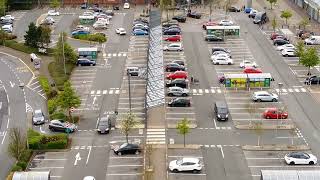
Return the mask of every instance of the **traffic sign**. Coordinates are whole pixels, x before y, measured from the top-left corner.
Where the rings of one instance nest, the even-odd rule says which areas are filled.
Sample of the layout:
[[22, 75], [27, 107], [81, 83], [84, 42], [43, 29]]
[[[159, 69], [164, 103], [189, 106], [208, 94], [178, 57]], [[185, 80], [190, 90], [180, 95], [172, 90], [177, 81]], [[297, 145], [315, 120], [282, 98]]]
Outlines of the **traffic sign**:
[[72, 106], [70, 109], [70, 112], [74, 112], [75, 110], [74, 106], [73, 108]]

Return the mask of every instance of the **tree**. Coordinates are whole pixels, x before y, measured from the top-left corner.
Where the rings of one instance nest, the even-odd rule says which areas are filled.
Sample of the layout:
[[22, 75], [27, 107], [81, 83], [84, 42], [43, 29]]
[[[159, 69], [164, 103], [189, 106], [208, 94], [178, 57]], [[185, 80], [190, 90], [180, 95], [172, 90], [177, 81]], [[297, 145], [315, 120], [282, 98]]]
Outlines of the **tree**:
[[59, 7], [60, 5], [60, 1], [58, 0], [51, 0], [50, 3], [50, 7], [55, 9]]
[[39, 35], [38, 30], [36, 26], [33, 22], [31, 22], [28, 27], [28, 31], [27, 31], [25, 36], [24, 34], [25, 41], [25, 45], [36, 48], [38, 47]]
[[48, 26], [39, 26], [38, 29], [39, 34], [40, 34], [39, 40], [38, 44], [39, 43], [41, 47], [48, 46], [50, 42], [51, 38], [51, 28]]
[[257, 145], [260, 146], [260, 142], [261, 136], [263, 133], [262, 122], [255, 122], [253, 128], [253, 129], [258, 136], [258, 141]]
[[60, 107], [64, 110], [66, 111], [67, 109], [70, 122], [72, 119], [73, 121], [72, 115], [70, 110], [73, 106], [75, 108], [80, 106], [81, 102], [80, 98], [76, 94], [72, 87], [71, 88], [71, 83], [68, 81], [64, 83], [64, 91], [61, 92], [58, 96], [57, 102]]
[[179, 134], [183, 135], [184, 139], [184, 148], [185, 146], [185, 138], [186, 134], [188, 134], [190, 130], [190, 121], [185, 118], [179, 122], [178, 123], [176, 129], [177, 129]]
[[310, 69], [315, 66], [319, 64], [319, 56], [317, 52], [317, 49], [313, 47], [311, 48], [307, 48], [303, 54], [301, 55], [300, 59], [300, 63], [306, 67], [308, 67], [308, 74], [306, 75], [311, 75]]
[[136, 120], [136, 119], [135, 115], [131, 113], [127, 113], [121, 121], [120, 126], [120, 130], [126, 137], [126, 141], [128, 144], [128, 136], [133, 127], [138, 123]]
[[7, 37], [7, 33], [1, 29], [0, 30], [0, 44], [3, 45], [5, 44], [5, 41]]
[[8, 153], [18, 161], [22, 160], [21, 159], [21, 157], [26, 148], [26, 138], [18, 128], [11, 128], [9, 132], [9, 138]]
[[276, 29], [278, 25], [278, 23], [276, 17], [277, 16], [274, 16], [271, 23], [272, 23], [272, 26], [274, 33]]
[[305, 46], [304, 42], [300, 40], [300, 41], [297, 42], [296, 46], [295, 53], [297, 56], [298, 58], [299, 56], [299, 65], [300, 63], [302, 54], [303, 55], [305, 51]]
[[5, 11], [6, 13], [7, 7], [8, 3], [7, 5], [8, 0], [0, 0], [0, 15], [2, 16], [6, 14]]
[[54, 53], [55, 60], [60, 63], [64, 63], [64, 56], [65, 58], [66, 63], [74, 64], [77, 60], [78, 55], [76, 53], [74, 50], [66, 41], [67, 36], [65, 32], [62, 32], [59, 37], [59, 39], [56, 45]]
[[276, 0], [267, 0], [270, 4], [272, 10], [273, 4], [274, 4], [278, 1]]
[[304, 18], [299, 22], [299, 26], [302, 26], [305, 31], [306, 26], [310, 23], [308, 19], [309, 18]]
[[286, 25], [287, 23], [288, 19], [292, 17], [292, 15], [293, 15], [291, 11], [287, 9], [287, 10], [282, 11], [282, 12], [280, 17], [285, 19], [286, 21]]

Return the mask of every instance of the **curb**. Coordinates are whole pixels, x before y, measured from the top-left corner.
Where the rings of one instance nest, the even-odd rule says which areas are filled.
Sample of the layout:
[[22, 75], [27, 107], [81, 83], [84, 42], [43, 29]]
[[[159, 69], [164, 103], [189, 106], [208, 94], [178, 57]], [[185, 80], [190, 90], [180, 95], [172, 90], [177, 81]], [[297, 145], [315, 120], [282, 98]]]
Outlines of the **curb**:
[[282, 145], [263, 145], [259, 146], [251, 145], [246, 145], [242, 146], [243, 151], [244, 150], [251, 151], [301, 151], [308, 150], [312, 149], [308, 146], [304, 145], [288, 145], [284, 144]]
[[186, 144], [185, 146], [182, 144], [169, 144], [167, 145], [168, 149], [200, 149], [201, 147], [201, 145], [195, 144]]
[[[82, 39], [78, 39], [70, 37], [66, 37], [69, 39], [76, 40], [77, 41], [84, 42], [92, 44], [94, 44], [98, 45], [99, 43], [95, 41], [84, 40]], [[106, 43], [106, 42], [105, 41], [105, 43]]]
[[[168, 123], [167, 128], [172, 129], [176, 129], [177, 128], [177, 124], [169, 124]], [[197, 124], [194, 123], [190, 123], [190, 124], [189, 128], [193, 129], [197, 128]]]
[[[296, 127], [293, 125], [263, 125], [262, 124], [261, 129], [266, 130], [288, 130], [293, 129]], [[235, 125], [236, 130], [237, 129], [244, 130], [254, 130], [254, 127], [251, 125]]]

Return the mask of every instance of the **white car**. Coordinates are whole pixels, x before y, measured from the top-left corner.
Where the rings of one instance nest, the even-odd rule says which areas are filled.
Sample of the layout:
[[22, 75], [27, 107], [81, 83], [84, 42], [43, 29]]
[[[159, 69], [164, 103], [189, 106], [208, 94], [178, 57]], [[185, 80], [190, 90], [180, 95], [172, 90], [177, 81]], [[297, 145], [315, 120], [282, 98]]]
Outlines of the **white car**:
[[221, 20], [219, 23], [220, 26], [231, 26], [235, 24], [230, 20]]
[[169, 87], [167, 93], [168, 96], [188, 96], [189, 94], [189, 90], [187, 89], [176, 86], [172, 87]]
[[142, 24], [135, 24], [133, 27], [133, 29], [138, 28], [142, 28], [142, 29], [146, 28], [150, 28], [146, 25]]
[[106, 24], [105, 24], [101, 22], [97, 22], [93, 24], [93, 28], [96, 29], [107, 29], [107, 28]]
[[223, 51], [214, 51], [216, 52], [212, 53], [212, 56], [215, 56], [221, 54], [225, 54], [229, 55], [230, 59], [231, 58], [231, 54], [227, 52]]
[[50, 16], [58, 16], [61, 14], [57, 11], [53, 10], [49, 10], [47, 14]]
[[77, 25], [75, 29], [73, 31], [79, 30], [90, 31], [90, 28], [82, 25]]
[[126, 32], [124, 28], [118, 28], [114, 31], [116, 31], [116, 34], [123, 35], [127, 34], [126, 33]]
[[286, 163], [290, 165], [307, 164], [312, 165], [317, 164], [317, 157], [312, 154], [310, 154], [302, 152], [294, 152], [286, 154], [284, 158]]
[[219, 56], [214, 58], [213, 57], [212, 63], [215, 65], [231, 65], [233, 64], [233, 60], [230, 58], [226, 56]]
[[284, 49], [281, 51], [282, 56], [287, 56], [285, 57], [291, 56], [292, 57], [296, 56], [295, 49], [286, 49], [288, 48]]
[[240, 68], [252, 67], [256, 67], [255, 68], [259, 66], [256, 64], [256, 62], [248, 60], [245, 60], [240, 63]]
[[276, 102], [278, 101], [278, 95], [274, 94], [275, 93], [270, 93], [266, 91], [256, 91], [258, 92], [254, 92], [252, 95], [252, 100], [255, 101], [259, 102], [263, 101]]
[[97, 18], [99, 19], [95, 22], [104, 23], [102, 24], [108, 25], [110, 22], [108, 18]]
[[2, 30], [8, 33], [12, 33], [13, 29], [12, 25], [11, 24], [9, 25], [3, 25], [1, 28]]
[[183, 49], [182, 44], [180, 43], [172, 43], [166, 46], [164, 46], [163, 50], [166, 51], [182, 51]]
[[279, 51], [282, 51], [284, 49], [295, 49], [295, 46], [292, 44], [285, 44], [280, 46], [279, 45], [276, 49]]
[[87, 11], [83, 13], [83, 16], [93, 16], [94, 15], [93, 12], [89, 11]]
[[15, 19], [14, 16], [10, 15], [4, 15], [6, 16], [2, 16], [1, 19], [1, 20], [8, 19], [14, 20]]
[[219, 53], [221, 54], [216, 54], [211, 56], [211, 60], [213, 60], [219, 57], [222, 58], [230, 58], [230, 55], [226, 53]]
[[126, 9], [130, 9], [130, 4], [128, 3], [124, 3], [124, 4], [123, 8]]
[[191, 171], [196, 173], [202, 170], [202, 164], [200, 163], [200, 159], [191, 157], [187, 158], [184, 158], [176, 160], [174, 160], [169, 163], [169, 167], [170, 171], [177, 173], [177, 172], [186, 171]]

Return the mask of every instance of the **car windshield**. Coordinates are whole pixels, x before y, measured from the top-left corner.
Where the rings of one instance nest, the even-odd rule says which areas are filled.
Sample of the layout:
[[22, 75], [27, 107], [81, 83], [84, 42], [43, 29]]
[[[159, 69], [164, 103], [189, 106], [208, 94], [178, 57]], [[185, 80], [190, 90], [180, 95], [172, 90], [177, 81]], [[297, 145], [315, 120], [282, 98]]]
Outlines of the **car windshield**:
[[228, 112], [227, 108], [220, 108], [218, 109], [219, 113], [228, 113]]
[[42, 117], [42, 113], [38, 112], [37, 114], [36, 112], [34, 116], [35, 118]]
[[128, 144], [129, 143], [125, 143], [121, 145], [120, 148], [123, 148], [127, 146]]

